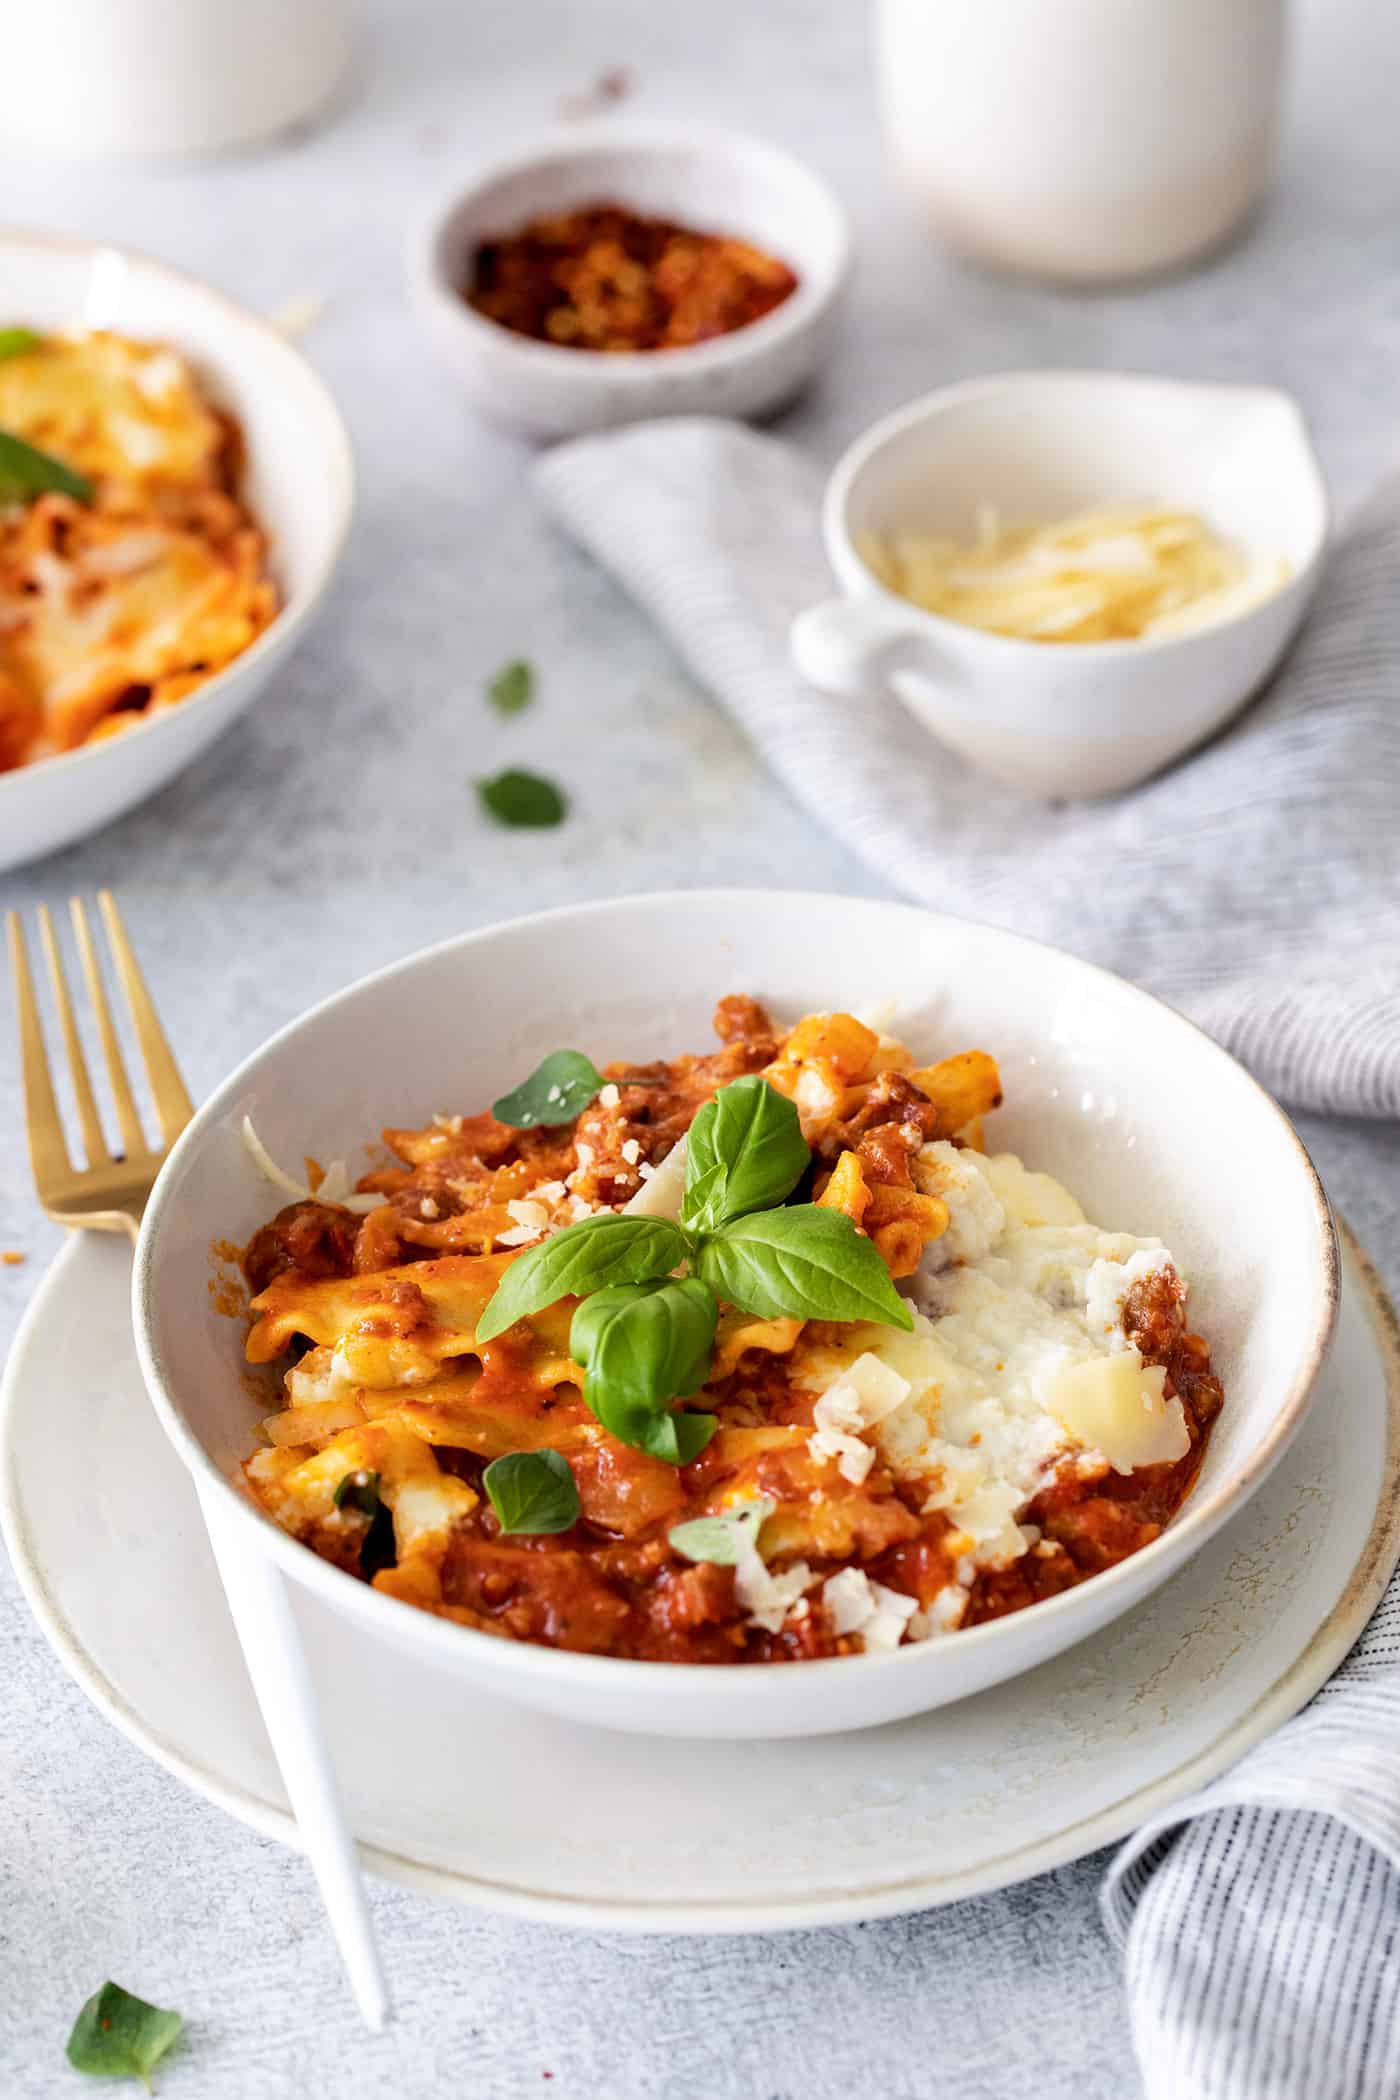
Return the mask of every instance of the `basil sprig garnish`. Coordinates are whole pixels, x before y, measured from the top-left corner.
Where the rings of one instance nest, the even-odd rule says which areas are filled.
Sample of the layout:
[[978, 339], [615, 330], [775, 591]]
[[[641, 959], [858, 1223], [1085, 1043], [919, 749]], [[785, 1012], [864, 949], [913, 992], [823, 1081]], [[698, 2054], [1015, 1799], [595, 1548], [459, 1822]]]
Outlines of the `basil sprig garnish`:
[[566, 1458], [551, 1448], [513, 1452], [495, 1460], [484, 1470], [483, 1483], [503, 1533], [549, 1535], [569, 1530], [578, 1519], [580, 1504], [575, 1478]]
[[19, 504], [50, 491], [65, 494], [84, 504], [92, 502], [94, 485], [84, 476], [10, 432], [0, 430], [0, 504]]
[[689, 1255], [689, 1239], [682, 1229], [668, 1220], [608, 1212], [598, 1214], [562, 1229], [513, 1259], [484, 1310], [477, 1327], [477, 1341], [491, 1341], [516, 1322], [568, 1296], [584, 1298], [599, 1290], [667, 1275]]
[[913, 1321], [876, 1248], [844, 1213], [809, 1204], [775, 1209], [800, 1181], [811, 1160], [795, 1106], [760, 1076], [748, 1075], [719, 1090], [694, 1119], [688, 1139], [682, 1222], [607, 1212], [563, 1228], [512, 1260], [476, 1328], [478, 1342], [488, 1342], [522, 1319], [569, 1295], [581, 1299], [571, 1324], [570, 1353], [584, 1371], [584, 1400], [599, 1421], [621, 1441], [677, 1465], [690, 1463], [715, 1431], [714, 1415], [673, 1411], [672, 1402], [702, 1390], [709, 1374], [720, 1299], [760, 1317], [873, 1321], [909, 1330]]
[[595, 1097], [604, 1084], [603, 1076], [583, 1053], [565, 1048], [548, 1054], [525, 1081], [496, 1101], [491, 1108], [494, 1118], [514, 1128], [561, 1125], [575, 1120]]
[[716, 1296], [762, 1319], [789, 1317], [847, 1322], [872, 1321], [911, 1327], [913, 1321], [893, 1288], [888, 1271], [870, 1241], [859, 1235], [848, 1217], [840, 1211], [809, 1204], [737, 1218], [703, 1241], [698, 1253], [698, 1273]]
[[180, 2014], [154, 2006], [109, 1981], [83, 2005], [66, 2044], [67, 2059], [76, 2070], [98, 2078], [136, 2077], [151, 2091], [150, 2074], [173, 2045], [185, 2025]]
[[748, 1077], [719, 1089], [694, 1117], [687, 1138], [687, 1176], [681, 1212], [683, 1224], [700, 1232], [710, 1232], [741, 1216], [783, 1203], [809, 1166], [810, 1155], [793, 1102], [759, 1077]]
[[31, 353], [43, 347], [43, 338], [30, 328], [20, 325], [12, 325], [0, 328], [0, 361]]

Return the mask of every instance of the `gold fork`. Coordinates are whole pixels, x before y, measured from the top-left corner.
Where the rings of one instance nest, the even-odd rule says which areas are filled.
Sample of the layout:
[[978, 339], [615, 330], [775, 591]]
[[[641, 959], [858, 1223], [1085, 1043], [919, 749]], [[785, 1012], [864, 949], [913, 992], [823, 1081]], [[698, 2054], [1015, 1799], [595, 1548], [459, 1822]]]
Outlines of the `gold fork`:
[[45, 1043], [23, 929], [17, 913], [8, 913], [9, 944], [20, 1035], [28, 1142], [34, 1180], [42, 1208], [58, 1223], [87, 1229], [126, 1230], [134, 1239], [147, 1198], [168, 1151], [194, 1113], [191, 1102], [111, 893], [104, 890], [97, 897], [112, 961], [126, 998], [165, 1143], [151, 1148], [139, 1116], [105, 990], [88, 913], [80, 897], [69, 900], [72, 924], [97, 1034], [104, 1056], [120, 1134], [120, 1149], [109, 1151], [48, 906], [38, 907], [39, 930], [65, 1047], [86, 1164], [75, 1168], [69, 1153]]

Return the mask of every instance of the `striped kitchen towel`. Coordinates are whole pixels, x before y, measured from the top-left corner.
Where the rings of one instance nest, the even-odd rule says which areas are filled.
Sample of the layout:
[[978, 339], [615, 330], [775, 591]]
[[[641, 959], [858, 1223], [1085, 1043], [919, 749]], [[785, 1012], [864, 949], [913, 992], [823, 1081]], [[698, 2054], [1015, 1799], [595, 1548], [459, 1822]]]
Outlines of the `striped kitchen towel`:
[[[916, 898], [1052, 939], [1144, 982], [1190, 1012], [1282, 1098], [1315, 1110], [1394, 1117], [1400, 1103], [1400, 477], [1385, 484], [1343, 532], [1305, 633], [1268, 693], [1221, 740], [1117, 802], [1052, 808], [993, 787], [930, 743], [893, 700], [854, 707], [805, 687], [788, 664], [790, 618], [832, 588], [817, 534], [819, 476], [784, 445], [724, 421], [686, 420], [575, 442], [537, 466], [538, 487], [558, 518], [655, 618], [691, 669], [736, 717], [796, 798], [894, 886]], [[1135, 2041], [1148, 2100], [1393, 2100], [1400, 2095], [1400, 1577], [1357, 1648], [1313, 1704], [1213, 1785], [1144, 1828], [1118, 1855], [1103, 1893], [1107, 1926], [1123, 1947]]]
[[876, 696], [859, 708], [803, 684], [789, 664], [786, 635], [792, 617], [833, 590], [819, 536], [820, 475], [788, 446], [734, 423], [698, 418], [639, 425], [558, 448], [536, 466], [537, 487], [556, 515], [657, 621], [695, 674], [732, 713], [797, 800], [893, 886], [918, 900], [1050, 939], [1138, 980], [1190, 1013], [1287, 1102], [1325, 1112], [1397, 1116], [1400, 1100], [1400, 476], [1386, 483], [1342, 534], [1304, 634], [1266, 696], [1218, 741], [1135, 792], [1110, 802], [1058, 806], [1028, 800], [987, 781], [929, 740], [895, 700]]

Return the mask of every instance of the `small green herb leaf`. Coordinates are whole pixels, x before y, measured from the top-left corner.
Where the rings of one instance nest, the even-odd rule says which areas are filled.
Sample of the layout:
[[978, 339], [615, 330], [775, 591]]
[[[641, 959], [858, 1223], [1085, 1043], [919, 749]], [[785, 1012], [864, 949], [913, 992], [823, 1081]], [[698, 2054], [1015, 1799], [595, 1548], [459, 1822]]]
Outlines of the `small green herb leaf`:
[[668, 1535], [671, 1546], [689, 1560], [720, 1565], [736, 1565], [745, 1541], [756, 1544], [759, 1529], [776, 1506], [770, 1498], [762, 1497], [720, 1515], [698, 1518], [674, 1527]]
[[521, 1319], [569, 1296], [581, 1297], [612, 1286], [668, 1276], [690, 1252], [687, 1236], [670, 1220], [605, 1212], [568, 1226], [522, 1253], [509, 1265], [477, 1324], [477, 1341], [490, 1341]]
[[591, 1293], [575, 1311], [570, 1332], [570, 1354], [585, 1370], [584, 1400], [608, 1427], [602, 1410], [660, 1412], [670, 1400], [699, 1391], [710, 1368], [718, 1308], [710, 1290], [696, 1278], [640, 1281]]
[[43, 346], [43, 338], [29, 328], [19, 325], [0, 328], [0, 361], [35, 351]]
[[681, 1409], [656, 1412], [646, 1408], [628, 1407], [603, 1394], [588, 1401], [599, 1422], [619, 1441], [677, 1468], [690, 1463], [707, 1445], [719, 1425], [715, 1415]]
[[82, 2006], [65, 2048], [68, 2060], [76, 2070], [99, 2078], [134, 2077], [151, 2090], [150, 2073], [174, 2044], [185, 2023], [177, 2012], [157, 2008], [109, 1981]]
[[476, 786], [483, 805], [497, 822], [512, 828], [549, 828], [562, 823], [567, 809], [566, 800], [557, 786], [546, 778], [518, 769], [507, 769], [492, 778], [478, 778]]
[[492, 706], [503, 715], [509, 716], [519, 713], [529, 706], [534, 696], [534, 670], [526, 660], [514, 660], [503, 666], [487, 683], [486, 694]]
[[804, 1173], [811, 1157], [794, 1104], [758, 1075], [744, 1076], [719, 1089], [696, 1115], [688, 1135], [686, 1189], [681, 1213], [684, 1223], [710, 1232], [733, 1218], [782, 1203]]
[[50, 455], [37, 449], [11, 433], [0, 430], [0, 504], [18, 504], [49, 491], [63, 493], [82, 503], [90, 503], [95, 492], [92, 483]]
[[495, 1460], [485, 1469], [482, 1480], [503, 1532], [542, 1535], [566, 1531], [577, 1521], [580, 1506], [576, 1482], [568, 1462], [559, 1452], [547, 1448], [510, 1453]]
[[333, 1491], [333, 1505], [339, 1509], [348, 1509], [372, 1518], [380, 1507], [379, 1476], [377, 1471], [362, 1468], [350, 1471], [343, 1475]]
[[718, 1297], [761, 1318], [790, 1317], [845, 1322], [869, 1320], [907, 1330], [913, 1327], [909, 1309], [895, 1290], [880, 1254], [843, 1213], [815, 1205], [800, 1205], [736, 1219], [703, 1243], [698, 1260], [699, 1274]]
[[591, 1061], [579, 1051], [565, 1049], [549, 1053], [527, 1079], [494, 1103], [491, 1113], [500, 1121], [516, 1128], [561, 1125], [572, 1121], [587, 1107], [605, 1082]]

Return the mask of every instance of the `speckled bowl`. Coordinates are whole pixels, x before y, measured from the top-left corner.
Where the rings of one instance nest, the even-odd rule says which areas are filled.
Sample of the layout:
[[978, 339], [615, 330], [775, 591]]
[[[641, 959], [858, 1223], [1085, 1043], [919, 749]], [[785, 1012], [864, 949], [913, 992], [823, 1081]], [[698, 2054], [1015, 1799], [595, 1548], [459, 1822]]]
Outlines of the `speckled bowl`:
[[[438, 358], [480, 414], [540, 438], [559, 438], [659, 416], [697, 413], [753, 418], [777, 408], [810, 378], [828, 342], [847, 266], [848, 238], [844, 213], [831, 191], [794, 157], [758, 139], [690, 125], [633, 122], [557, 132], [478, 169], [431, 210], [411, 243], [408, 264], [412, 301]], [[737, 235], [787, 262], [800, 279], [796, 290], [775, 311], [734, 333], [684, 349], [618, 354], [577, 350], [525, 339], [474, 312], [461, 295], [476, 247], [538, 216], [612, 200], [710, 232]]]

